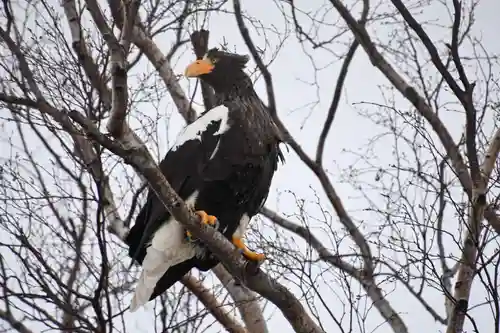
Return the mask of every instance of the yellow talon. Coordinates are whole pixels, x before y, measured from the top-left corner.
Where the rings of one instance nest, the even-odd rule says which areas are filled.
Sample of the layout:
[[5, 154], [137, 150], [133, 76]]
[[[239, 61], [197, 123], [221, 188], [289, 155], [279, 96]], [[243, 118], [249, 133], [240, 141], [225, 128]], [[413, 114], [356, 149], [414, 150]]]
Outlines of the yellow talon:
[[212, 226], [216, 225], [217, 219], [216, 217], [212, 215], [208, 215], [205, 211], [201, 210], [200, 211], [196, 211], [195, 213], [200, 216], [202, 225], [203, 224], [208, 224]]
[[252, 261], [262, 261], [266, 258], [264, 254], [254, 252], [248, 249], [241, 238], [235, 237], [233, 235], [232, 242], [242, 253], [246, 258]]
[[[207, 224], [213, 227], [215, 227], [217, 224], [217, 219], [216, 217], [212, 215], [208, 215], [205, 211], [202, 210], [194, 212], [199, 216], [200, 216], [201, 222], [203, 224]], [[187, 240], [190, 241], [192, 240], [192, 235], [190, 231], [189, 230], [185, 230], [187, 231], [185, 232]]]

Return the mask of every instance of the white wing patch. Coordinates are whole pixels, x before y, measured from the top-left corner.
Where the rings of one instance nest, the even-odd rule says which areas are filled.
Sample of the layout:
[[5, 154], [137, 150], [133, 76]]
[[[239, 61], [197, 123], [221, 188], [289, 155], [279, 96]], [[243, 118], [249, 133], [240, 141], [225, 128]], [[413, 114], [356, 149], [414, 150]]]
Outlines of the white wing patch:
[[172, 148], [171, 151], [175, 151], [182, 145], [186, 142], [193, 140], [201, 140], [201, 136], [202, 134], [212, 122], [221, 121], [219, 129], [214, 135], [221, 135], [231, 128], [228, 122], [229, 116], [229, 110], [225, 105], [220, 105], [210, 110], [201, 117], [183, 129]]

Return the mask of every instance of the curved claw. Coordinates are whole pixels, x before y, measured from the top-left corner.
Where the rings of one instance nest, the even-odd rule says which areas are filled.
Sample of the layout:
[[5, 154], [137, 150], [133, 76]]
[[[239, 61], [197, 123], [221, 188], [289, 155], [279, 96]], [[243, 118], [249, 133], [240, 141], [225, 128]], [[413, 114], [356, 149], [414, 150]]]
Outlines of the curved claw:
[[243, 256], [249, 260], [252, 261], [260, 262], [265, 260], [266, 256], [265, 255], [261, 253], [257, 253], [252, 251], [246, 246], [241, 238], [235, 237], [233, 235], [232, 242]]
[[[200, 218], [202, 224], [207, 224], [217, 229], [218, 229], [219, 223], [217, 217], [216, 217], [212, 215], [208, 215], [205, 211], [201, 210], [195, 212]], [[193, 238], [191, 233], [188, 229], [185, 232], [185, 237], [186, 241], [191, 242], [198, 240]]]

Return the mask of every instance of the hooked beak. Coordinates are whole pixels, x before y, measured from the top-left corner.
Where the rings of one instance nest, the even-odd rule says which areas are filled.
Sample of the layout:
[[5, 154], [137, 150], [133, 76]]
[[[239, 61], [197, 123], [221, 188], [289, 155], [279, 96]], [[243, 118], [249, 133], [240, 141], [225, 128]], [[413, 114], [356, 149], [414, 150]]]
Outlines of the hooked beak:
[[214, 66], [210, 61], [203, 59], [194, 62], [187, 66], [185, 72], [185, 76], [188, 77], [197, 77], [201, 75], [210, 73], [213, 70]]

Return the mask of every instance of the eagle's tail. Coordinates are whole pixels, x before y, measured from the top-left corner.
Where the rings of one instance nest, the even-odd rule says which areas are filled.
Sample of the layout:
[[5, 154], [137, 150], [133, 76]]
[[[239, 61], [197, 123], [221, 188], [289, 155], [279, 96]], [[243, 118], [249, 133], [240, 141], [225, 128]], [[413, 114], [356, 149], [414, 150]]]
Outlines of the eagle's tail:
[[139, 278], [130, 307], [130, 311], [133, 312], [137, 310], [141, 306], [148, 302], [152, 294], [157, 283], [160, 279], [167, 271], [172, 264], [171, 260], [166, 256], [164, 252], [156, 249], [151, 246], [148, 249], [142, 265], [142, 272]]

